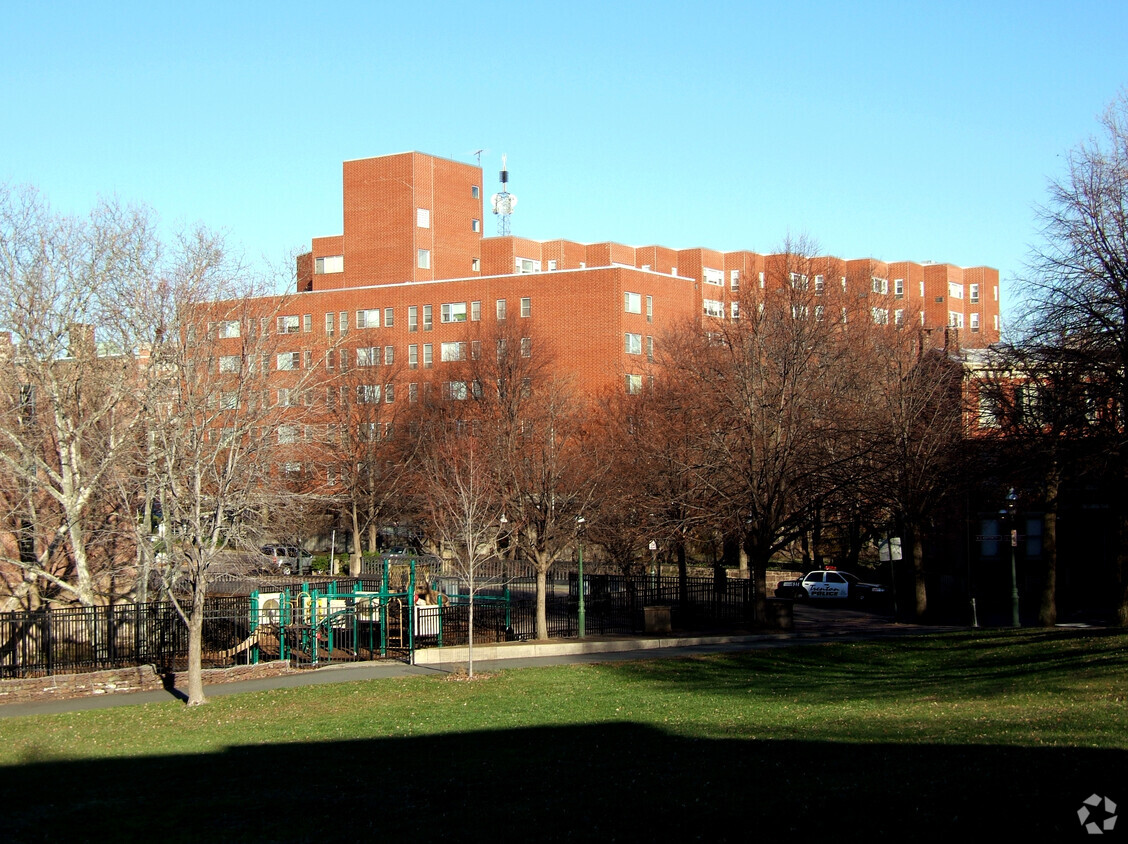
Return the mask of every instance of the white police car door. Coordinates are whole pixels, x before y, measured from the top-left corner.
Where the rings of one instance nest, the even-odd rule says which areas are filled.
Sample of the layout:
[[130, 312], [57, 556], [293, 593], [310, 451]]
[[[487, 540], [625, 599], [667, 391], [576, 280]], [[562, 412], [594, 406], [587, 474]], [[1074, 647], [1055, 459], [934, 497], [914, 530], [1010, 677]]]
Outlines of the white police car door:
[[825, 573], [825, 581], [823, 585], [825, 593], [823, 597], [845, 600], [848, 596], [848, 583], [844, 577], [836, 572], [829, 571]]

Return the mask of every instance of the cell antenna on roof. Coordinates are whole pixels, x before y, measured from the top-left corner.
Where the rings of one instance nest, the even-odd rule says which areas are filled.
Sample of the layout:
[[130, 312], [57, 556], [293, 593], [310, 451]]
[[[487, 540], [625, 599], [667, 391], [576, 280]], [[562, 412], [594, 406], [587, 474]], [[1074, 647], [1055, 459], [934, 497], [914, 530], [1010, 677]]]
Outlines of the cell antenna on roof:
[[508, 171], [506, 167], [507, 156], [502, 154], [502, 168], [499, 175], [502, 190], [490, 197], [494, 214], [499, 215], [498, 230], [498, 236], [508, 236], [510, 232], [510, 216], [517, 202], [517, 197], [508, 192]]

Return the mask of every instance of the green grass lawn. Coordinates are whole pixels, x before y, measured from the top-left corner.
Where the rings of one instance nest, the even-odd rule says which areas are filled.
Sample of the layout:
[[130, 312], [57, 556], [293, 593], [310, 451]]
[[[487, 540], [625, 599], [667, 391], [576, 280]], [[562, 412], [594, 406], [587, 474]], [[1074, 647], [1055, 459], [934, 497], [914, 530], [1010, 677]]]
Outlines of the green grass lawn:
[[0, 720], [0, 784], [7, 794], [0, 834], [10, 840], [111, 839], [316, 841], [393, 835], [496, 840], [747, 840], [766, 834], [799, 838], [946, 840], [957, 834], [1000, 840], [1066, 840], [1084, 834], [1075, 812], [1095, 792], [1128, 806], [1128, 634], [1086, 631], [990, 631], [859, 643], [816, 644], [709, 657], [505, 671], [477, 678], [415, 677], [221, 697], [196, 710], [175, 702], [62, 715]]

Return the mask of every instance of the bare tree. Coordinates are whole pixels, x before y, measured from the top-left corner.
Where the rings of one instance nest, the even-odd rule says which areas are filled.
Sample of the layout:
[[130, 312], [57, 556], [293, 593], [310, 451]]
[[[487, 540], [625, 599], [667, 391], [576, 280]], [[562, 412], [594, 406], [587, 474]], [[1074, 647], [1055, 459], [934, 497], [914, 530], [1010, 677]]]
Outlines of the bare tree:
[[475, 603], [481, 585], [480, 568], [484, 561], [497, 556], [497, 540], [503, 526], [497, 473], [492, 471], [481, 442], [481, 427], [458, 413], [448, 407], [432, 406], [422, 419], [420, 445], [413, 467], [427, 493], [420, 501], [421, 514], [433, 537], [437, 538], [443, 552], [456, 575], [466, 584], [468, 603], [468, 676], [474, 677], [474, 657]]
[[[1106, 404], [1115, 414], [1116, 424], [1107, 429], [1106, 448], [1121, 484], [1128, 480], [1128, 256], [1128, 91], [1121, 92], [1101, 118], [1102, 135], [1080, 144], [1068, 154], [1066, 175], [1050, 183], [1048, 202], [1041, 208], [1042, 244], [1034, 252], [1027, 277], [1021, 281], [1029, 306], [1021, 327], [1022, 343], [1057, 349], [1084, 367], [1093, 401]], [[1118, 495], [1114, 505], [1120, 539], [1116, 564], [1118, 624], [1128, 627], [1128, 501]], [[1096, 395], [1101, 388], [1107, 389], [1103, 399]]]
[[377, 552], [377, 531], [382, 521], [398, 515], [404, 494], [405, 468], [416, 442], [402, 431], [403, 408], [408, 399], [406, 385], [402, 383], [402, 367], [394, 360], [392, 347], [342, 347], [328, 350], [326, 358], [327, 385], [317, 388], [316, 402], [324, 401], [324, 433], [321, 457], [325, 473], [315, 491], [339, 512], [350, 527], [353, 542], [349, 575], [356, 577], [361, 573], [362, 537], [367, 533], [369, 553]]
[[861, 417], [866, 394], [859, 386], [868, 378], [857, 351], [875, 328], [870, 309], [847, 294], [837, 281], [845, 275], [834, 260], [813, 257], [814, 248], [805, 242], [789, 242], [781, 253], [767, 257], [764, 288], [748, 286], [741, 293], [738, 320], [707, 318], [696, 347], [687, 346], [681, 369], [688, 381], [687, 388], [709, 409], [707, 425], [700, 432], [703, 461], [696, 469], [703, 499], [712, 502], [727, 528], [741, 535], [755, 582], [757, 618], [765, 618], [766, 568], [773, 555], [800, 536], [810, 525], [814, 513], [848, 475], [835, 470], [857, 459], [857, 450], [869, 446], [849, 432]]
[[453, 351], [462, 365], [447, 369], [449, 380], [440, 381], [436, 389], [444, 401], [468, 403], [463, 418], [491, 434], [482, 444], [489, 449], [482, 455], [495, 477], [507, 523], [506, 539], [512, 542], [511, 551], [534, 566], [537, 584], [537, 638], [547, 638], [547, 577], [554, 564], [566, 554], [576, 539], [579, 518], [592, 499], [602, 472], [585, 448], [587, 436], [586, 416], [570, 381], [554, 370], [553, 351], [537, 337], [533, 319], [502, 321], [489, 332], [468, 337], [464, 347]]
[[[853, 488], [878, 516], [887, 515], [901, 541], [909, 589], [898, 591], [899, 608], [919, 621], [928, 609], [926, 567], [923, 542], [944, 501], [959, 492], [966, 446], [964, 420], [963, 366], [942, 349], [930, 349], [915, 320], [909, 319], [905, 328], [884, 331], [868, 349], [872, 372], [880, 374], [868, 390], [867, 415], [861, 431], [871, 448], [861, 451], [866, 460], [853, 468], [857, 482]], [[899, 600], [907, 591], [909, 602]]]
[[102, 202], [84, 220], [54, 215], [35, 191], [0, 189], [0, 279], [5, 295], [0, 302], [0, 328], [12, 343], [4, 348], [3, 404], [0, 408], [0, 471], [5, 476], [6, 526], [19, 540], [3, 553], [2, 562], [24, 573], [11, 599], [25, 602], [42, 589], [50, 598], [90, 606], [115, 597], [114, 571], [134, 557], [122, 544], [130, 539], [132, 502], [116, 498], [116, 477], [128, 452], [135, 446], [144, 419], [136, 398], [145, 363], [140, 357], [153, 337], [146, 313], [139, 306], [161, 257], [150, 211]]
[[312, 446], [304, 403], [290, 400], [308, 388], [315, 372], [303, 366], [302, 354], [288, 334], [292, 315], [286, 314], [287, 299], [256, 299], [262, 292], [231, 258], [219, 236], [200, 229], [179, 240], [175, 270], [155, 282], [152, 308], [160, 340], [153, 349], [145, 400], [151, 447], [146, 478], [155, 488], [163, 525], [161, 546], [166, 590], [189, 631], [188, 692], [190, 706], [206, 702], [202, 682], [202, 632], [208, 588], [221, 562], [234, 552], [252, 550], [261, 541], [265, 514], [282, 505], [289, 491], [285, 478], [301, 472]]

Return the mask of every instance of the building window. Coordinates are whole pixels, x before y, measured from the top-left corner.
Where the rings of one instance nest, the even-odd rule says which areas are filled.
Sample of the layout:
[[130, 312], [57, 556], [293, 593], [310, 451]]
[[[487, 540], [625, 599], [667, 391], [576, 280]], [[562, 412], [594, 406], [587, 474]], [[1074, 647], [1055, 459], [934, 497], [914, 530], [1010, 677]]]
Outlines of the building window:
[[312, 314], [304, 314], [303, 317], [303, 332], [308, 333], [312, 331]]
[[520, 301], [520, 314], [522, 318], [527, 318], [531, 316], [531, 298], [527, 297], [523, 297]]
[[548, 262], [548, 270], [553, 271], [557, 270], [558, 263], [556, 259], [550, 259]]
[[969, 284], [969, 299], [971, 303], [979, 303], [979, 284]]
[[815, 278], [814, 290], [817, 295], [823, 295], [825, 292], [825, 277], [822, 275], [816, 275]]
[[[384, 384], [384, 393], [385, 403], [394, 403], [394, 386], [392, 383]], [[391, 431], [390, 424], [389, 422], [385, 429], [385, 438], [391, 438]]]
[[507, 304], [505, 299], [498, 299], [496, 302], [496, 316], [497, 320], [501, 321], [506, 319]]
[[433, 367], [433, 348], [432, 344], [428, 343], [423, 345], [423, 365], [426, 370]]
[[409, 391], [409, 402], [414, 403], [418, 402], [418, 383], [409, 383], [408, 387]]
[[959, 312], [955, 312], [949, 311], [949, 327], [960, 329], [964, 328], [964, 314]]
[[430, 269], [430, 250], [426, 249], [417, 249], [417, 264], [419, 269]]
[[642, 312], [641, 307], [641, 294], [630, 292], [624, 292], [624, 308], [625, 312], [639, 314]]
[[384, 325], [388, 328], [393, 327], [394, 323], [394, 308], [389, 307], [384, 309]]
[[480, 259], [475, 257], [476, 258], [472, 258], [471, 264], [471, 268], [473, 272], [480, 272]]
[[329, 256], [316, 258], [314, 270], [315, 274], [321, 274], [338, 273], [343, 272], [343, 255]]
[[481, 301], [475, 301], [471, 303], [470, 317], [471, 321], [481, 321]]
[[904, 297], [904, 279], [894, 279], [894, 293], [895, 297], [899, 299]]
[[758, 272], [758, 278], [759, 286], [762, 290], [765, 286], [765, 275], [763, 271]]
[[641, 393], [642, 383], [642, 376], [634, 374], [626, 374], [625, 379], [626, 393], [633, 395]]
[[523, 358], [531, 358], [532, 341], [531, 338], [526, 337], [521, 339], [520, 344], [520, 353]]
[[409, 332], [418, 332], [418, 306], [408, 306], [408, 328]]
[[381, 363], [381, 347], [363, 347], [356, 350], [357, 356], [357, 367], [364, 367], [379, 366]]
[[300, 318], [296, 315], [291, 316], [279, 316], [277, 319], [277, 331], [281, 334], [299, 333], [300, 329]]
[[530, 273], [539, 272], [541, 268], [541, 262], [536, 260], [518, 257], [514, 259], [517, 273]]
[[240, 370], [241, 360], [241, 356], [237, 355], [224, 355], [219, 358], [219, 373], [235, 373]]
[[409, 369], [418, 369], [418, 344], [410, 344], [408, 348], [408, 363]]
[[452, 400], [466, 400], [468, 396], [467, 384], [463, 381], [455, 381], [451, 382], [444, 382], [444, 398]]
[[925, 296], [925, 282], [921, 281], [919, 284], [920, 297], [923, 299]]
[[481, 228], [481, 224], [479, 219], [472, 219], [472, 232], [480, 232]]
[[336, 317], [335, 313], [326, 313], [324, 321], [325, 325], [325, 331], [328, 336], [333, 336], [335, 332], [335, 323]]
[[430, 211], [427, 209], [418, 208], [417, 211], [417, 227], [422, 228], [430, 228]]
[[889, 313], [888, 309], [875, 307], [871, 309], [874, 323], [880, 325], [884, 325], [888, 323]]
[[380, 327], [380, 309], [368, 309], [366, 310], [358, 310], [356, 313], [356, 327], [359, 329], [376, 328]]
[[732, 290], [739, 290], [740, 284], [740, 270], [730, 270], [730, 285]]
[[277, 354], [276, 361], [276, 367], [278, 371], [292, 371], [300, 369], [300, 352], [287, 352]]
[[458, 303], [449, 303], [441, 305], [441, 310], [440, 319], [442, 323], [465, 322], [467, 318], [467, 310], [465, 301]]
[[225, 320], [216, 324], [216, 336], [220, 339], [236, 338], [240, 337], [241, 329], [241, 325], [239, 321], [235, 320]]
[[433, 305], [423, 305], [423, 331], [431, 331], [433, 327]]
[[339, 355], [340, 371], [343, 372], [348, 369], [349, 359], [349, 350], [345, 349], [339, 349]]
[[348, 312], [339, 312], [339, 327], [341, 334], [347, 333], [349, 329]]
[[279, 444], [290, 444], [298, 442], [300, 434], [298, 426], [294, 425], [281, 425], [277, 430], [277, 439]]
[[646, 340], [647, 357], [649, 361], [654, 361], [654, 340], [652, 335], [647, 335]]
[[390, 345], [384, 347], [384, 364], [388, 366], [392, 365], [394, 360], [394, 347]]
[[724, 319], [724, 303], [720, 301], [707, 299], [703, 299], [703, 313], [707, 316], [715, 317]]
[[970, 329], [972, 333], [979, 333], [980, 329], [980, 317], [979, 313], [973, 313], [969, 315], [970, 325]]
[[653, 297], [647, 294], [646, 299], [646, 316], [648, 324], [653, 322]]
[[730, 312], [732, 320], [739, 320], [739, 301], [734, 301], [730, 303]]
[[949, 297], [952, 299], [962, 300], [964, 297], [964, 289], [962, 284], [953, 282], [949, 282], [948, 289], [949, 287]]
[[901, 308], [894, 311], [894, 324], [899, 327], [904, 325], [904, 312]]
[[888, 294], [889, 290], [888, 285], [888, 279], [875, 277], [871, 277], [871, 288], [873, 293], [882, 294]]
[[504, 338], [499, 338], [496, 342], [496, 349], [497, 359], [499, 363], [503, 362], [507, 357], [507, 340]]
[[363, 384], [357, 386], [357, 404], [376, 404], [380, 402], [381, 398], [381, 385], [371, 385]]
[[481, 341], [475, 340], [471, 342], [471, 360], [479, 360], [480, 358]]
[[460, 361], [465, 359], [465, 342], [442, 342], [440, 348], [440, 359], [444, 362], [451, 362]]
[[634, 333], [625, 333], [625, 353], [630, 354], [641, 355], [642, 351], [642, 335]]
[[708, 268], [703, 268], [703, 278], [705, 283], [713, 285], [722, 286], [724, 285], [724, 275], [723, 270], [719, 270]]
[[312, 351], [308, 350], [303, 350], [303, 368], [307, 370], [312, 369]]
[[480, 189], [478, 185], [473, 185], [471, 188], [472, 198], [476, 199], [480, 198]]

